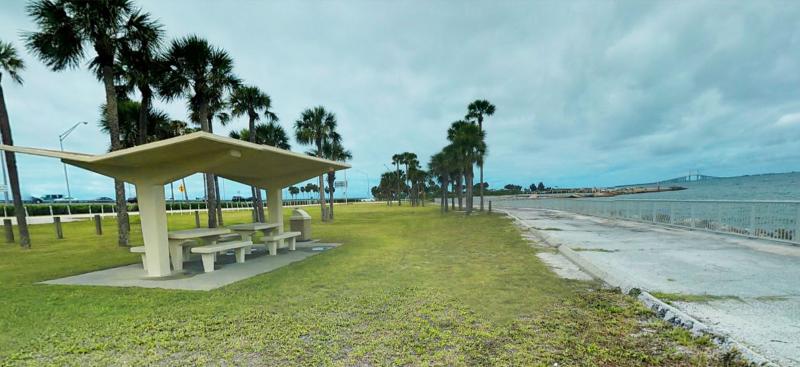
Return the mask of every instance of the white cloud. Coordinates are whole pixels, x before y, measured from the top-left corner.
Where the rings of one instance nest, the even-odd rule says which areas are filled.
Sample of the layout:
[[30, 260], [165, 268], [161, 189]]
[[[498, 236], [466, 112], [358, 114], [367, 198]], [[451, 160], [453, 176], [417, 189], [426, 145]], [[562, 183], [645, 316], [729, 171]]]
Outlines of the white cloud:
[[796, 125], [800, 122], [800, 111], [795, 113], [791, 113], [783, 115], [774, 123], [774, 126], [779, 127], [786, 127]]

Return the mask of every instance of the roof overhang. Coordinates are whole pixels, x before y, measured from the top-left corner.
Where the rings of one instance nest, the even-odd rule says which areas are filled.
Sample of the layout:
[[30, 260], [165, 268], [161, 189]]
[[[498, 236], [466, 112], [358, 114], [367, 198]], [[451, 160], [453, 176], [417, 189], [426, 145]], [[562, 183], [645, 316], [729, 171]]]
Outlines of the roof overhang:
[[350, 168], [348, 164], [309, 156], [265, 145], [261, 145], [203, 132], [197, 132], [99, 155], [94, 155], [15, 146], [0, 145], [0, 150], [57, 158], [65, 163], [86, 169], [107, 176], [133, 183], [165, 184], [198, 172], [212, 173], [231, 180], [262, 188], [273, 187], [285, 187], [314, 177], [326, 172]]

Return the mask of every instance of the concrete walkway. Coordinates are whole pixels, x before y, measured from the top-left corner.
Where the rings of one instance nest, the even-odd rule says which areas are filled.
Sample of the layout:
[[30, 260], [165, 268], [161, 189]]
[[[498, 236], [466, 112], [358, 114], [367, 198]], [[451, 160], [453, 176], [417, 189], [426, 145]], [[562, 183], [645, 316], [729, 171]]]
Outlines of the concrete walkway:
[[554, 245], [567, 245], [603, 271], [653, 293], [666, 293], [661, 297], [670, 300], [673, 305], [718, 331], [728, 335], [769, 359], [783, 366], [800, 366], [800, 247], [744, 238], [694, 231], [653, 226], [634, 222], [618, 221], [554, 211], [534, 209], [506, 209]]

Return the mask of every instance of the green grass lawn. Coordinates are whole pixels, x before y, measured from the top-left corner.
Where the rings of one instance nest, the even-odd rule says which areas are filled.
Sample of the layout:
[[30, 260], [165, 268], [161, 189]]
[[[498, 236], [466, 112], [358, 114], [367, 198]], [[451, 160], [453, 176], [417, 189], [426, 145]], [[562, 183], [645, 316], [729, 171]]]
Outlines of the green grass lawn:
[[[506, 365], [579, 366], [722, 365], [726, 359], [706, 338], [692, 338], [686, 331], [667, 326], [633, 299], [599, 287], [596, 283], [561, 280], [534, 256], [538, 250], [522, 239], [518, 229], [504, 216], [483, 214], [467, 217], [458, 214], [440, 215], [437, 207], [416, 208], [376, 205], [337, 207], [335, 224], [314, 223], [314, 237], [345, 245], [305, 260], [210, 292], [102, 287], [41, 285], [34, 282], [137, 262], [140, 258], [115, 245], [114, 221], [105, 220], [105, 236], [96, 236], [91, 222], [65, 223], [65, 240], [56, 240], [52, 225], [32, 226], [33, 250], [22, 251], [15, 245], [0, 245], [0, 364], [107, 365], [201, 365]], [[192, 228], [195, 220], [189, 215], [170, 216], [170, 229]], [[226, 224], [249, 222], [250, 212], [226, 213]], [[134, 234], [140, 230], [134, 216]], [[316, 219], [318, 208], [308, 210]], [[132, 242], [141, 243], [138, 232]]]

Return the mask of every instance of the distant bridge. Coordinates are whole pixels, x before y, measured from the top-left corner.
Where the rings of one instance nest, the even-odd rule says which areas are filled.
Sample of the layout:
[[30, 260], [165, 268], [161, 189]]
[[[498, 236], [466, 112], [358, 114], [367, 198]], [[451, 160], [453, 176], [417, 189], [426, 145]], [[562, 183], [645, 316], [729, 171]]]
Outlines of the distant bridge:
[[680, 185], [678, 184], [689, 182], [706, 181], [721, 178], [717, 176], [702, 175], [699, 171], [695, 171], [688, 174], [684, 176], [681, 176], [665, 180], [647, 183], [614, 186], [619, 188], [630, 187], [642, 187], [659, 186]]
[[659, 183], [676, 183], [691, 182], [708, 180], [715, 179], [719, 178], [719, 177], [700, 174], [700, 172], [696, 171], [687, 175], [674, 178], [666, 180], [659, 181]]

